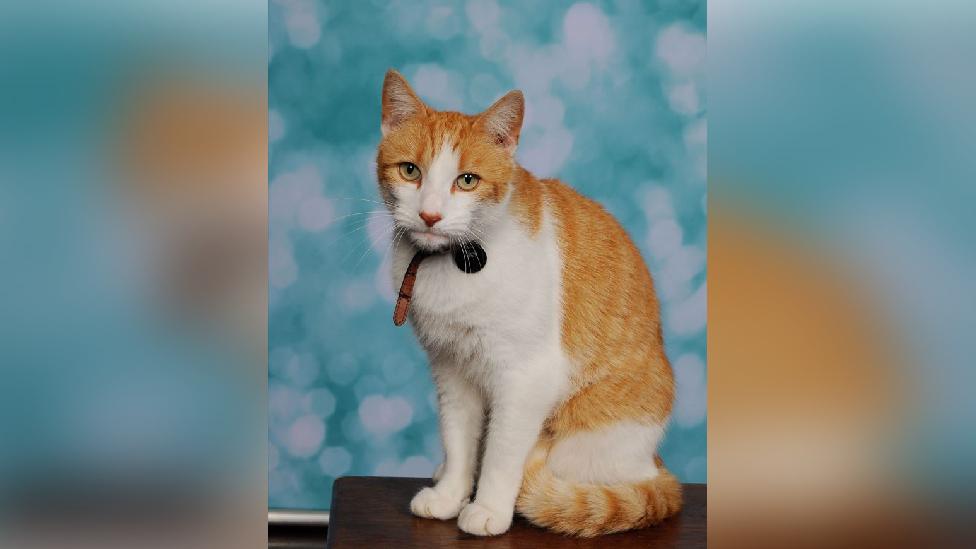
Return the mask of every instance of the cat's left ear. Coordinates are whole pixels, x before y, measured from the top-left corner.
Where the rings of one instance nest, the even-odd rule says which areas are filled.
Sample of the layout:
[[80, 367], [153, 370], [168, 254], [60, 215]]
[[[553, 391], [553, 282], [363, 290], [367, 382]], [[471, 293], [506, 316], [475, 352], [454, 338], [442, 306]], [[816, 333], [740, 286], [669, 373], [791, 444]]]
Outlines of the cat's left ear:
[[524, 98], [522, 92], [517, 89], [508, 93], [496, 102], [478, 117], [478, 122], [485, 131], [511, 154], [515, 152], [518, 142], [524, 114]]
[[426, 112], [426, 106], [415, 93], [401, 74], [391, 68], [385, 75], [382, 93], [382, 110], [381, 129], [384, 136], [407, 119], [419, 114]]

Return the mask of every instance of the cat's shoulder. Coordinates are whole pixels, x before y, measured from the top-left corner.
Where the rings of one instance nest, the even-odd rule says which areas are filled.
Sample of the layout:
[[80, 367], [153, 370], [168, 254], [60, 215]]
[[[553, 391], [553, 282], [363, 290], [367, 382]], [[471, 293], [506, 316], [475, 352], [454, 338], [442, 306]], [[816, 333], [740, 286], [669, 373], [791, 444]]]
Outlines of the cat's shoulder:
[[548, 213], [557, 220], [571, 219], [584, 223], [588, 220], [595, 223], [612, 222], [612, 216], [596, 201], [582, 194], [571, 185], [557, 178], [536, 178], [524, 168], [516, 180], [512, 201], [513, 212], [518, 220], [534, 235], [539, 230], [544, 214]]
[[600, 203], [593, 199], [586, 196], [569, 184], [559, 179], [552, 178], [538, 180], [545, 199], [556, 216], [569, 216], [577, 218], [584, 216], [596, 216], [601, 218], [609, 215]]

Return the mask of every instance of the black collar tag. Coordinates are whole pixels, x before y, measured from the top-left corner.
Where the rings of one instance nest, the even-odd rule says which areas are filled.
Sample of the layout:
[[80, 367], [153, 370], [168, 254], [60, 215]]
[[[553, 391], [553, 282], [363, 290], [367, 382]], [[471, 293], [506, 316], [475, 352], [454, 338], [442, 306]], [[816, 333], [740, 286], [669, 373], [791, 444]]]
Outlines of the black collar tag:
[[455, 265], [462, 271], [469, 274], [476, 273], [485, 267], [487, 260], [487, 255], [483, 247], [478, 243], [474, 241], [463, 242], [463, 245], [455, 245], [452, 250], [452, 255]]

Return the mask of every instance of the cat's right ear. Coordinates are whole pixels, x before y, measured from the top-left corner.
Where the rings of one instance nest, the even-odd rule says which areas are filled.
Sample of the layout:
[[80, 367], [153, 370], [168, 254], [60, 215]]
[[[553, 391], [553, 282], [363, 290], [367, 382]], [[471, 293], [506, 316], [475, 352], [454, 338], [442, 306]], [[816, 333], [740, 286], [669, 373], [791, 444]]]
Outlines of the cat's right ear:
[[505, 148], [510, 154], [514, 154], [517, 146], [524, 115], [524, 97], [521, 91], [514, 89], [498, 100], [483, 113], [479, 117], [478, 121], [495, 142]]
[[391, 68], [386, 74], [384, 81], [382, 93], [382, 112], [381, 129], [384, 136], [403, 122], [411, 117], [426, 111], [426, 106], [413, 91], [404, 77]]

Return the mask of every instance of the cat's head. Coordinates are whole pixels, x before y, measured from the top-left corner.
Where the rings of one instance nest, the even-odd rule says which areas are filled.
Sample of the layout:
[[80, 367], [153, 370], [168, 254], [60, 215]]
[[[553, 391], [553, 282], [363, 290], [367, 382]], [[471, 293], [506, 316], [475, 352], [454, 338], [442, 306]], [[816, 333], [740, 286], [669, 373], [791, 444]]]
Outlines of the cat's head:
[[382, 137], [377, 154], [377, 173], [381, 195], [392, 211], [397, 228], [402, 229], [416, 247], [430, 251], [440, 250], [459, 240], [479, 240], [498, 217], [507, 197], [516, 165], [514, 159], [524, 112], [524, 101], [521, 91], [511, 91], [482, 113], [475, 115], [436, 111], [422, 102], [399, 73], [391, 69], [386, 75], [382, 95]]

